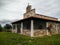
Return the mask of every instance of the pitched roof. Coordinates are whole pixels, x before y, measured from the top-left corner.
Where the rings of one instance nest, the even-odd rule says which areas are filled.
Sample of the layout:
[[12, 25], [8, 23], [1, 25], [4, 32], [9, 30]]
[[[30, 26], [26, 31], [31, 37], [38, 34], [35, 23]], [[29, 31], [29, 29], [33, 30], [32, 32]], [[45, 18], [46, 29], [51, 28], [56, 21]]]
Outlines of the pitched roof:
[[36, 14], [35, 18], [36, 17], [45, 19], [52, 20], [58, 21], [58, 18], [54, 18], [54, 17], [47, 16], [40, 14]]

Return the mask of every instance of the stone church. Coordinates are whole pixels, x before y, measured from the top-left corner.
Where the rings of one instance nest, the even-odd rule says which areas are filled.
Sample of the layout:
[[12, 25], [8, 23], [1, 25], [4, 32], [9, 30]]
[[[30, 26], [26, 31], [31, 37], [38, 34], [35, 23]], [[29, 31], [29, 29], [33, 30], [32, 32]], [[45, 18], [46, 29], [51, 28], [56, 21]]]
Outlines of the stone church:
[[46, 35], [59, 34], [60, 32], [60, 21], [58, 21], [58, 18], [50, 17], [51, 16], [46, 16], [41, 14], [37, 14], [35, 11], [35, 9], [32, 9], [31, 5], [28, 4], [26, 8], [26, 12], [24, 14], [24, 18], [21, 20], [17, 20], [19, 21], [12, 22], [12, 33], [19, 33], [23, 35], [34, 37], [42, 36]]

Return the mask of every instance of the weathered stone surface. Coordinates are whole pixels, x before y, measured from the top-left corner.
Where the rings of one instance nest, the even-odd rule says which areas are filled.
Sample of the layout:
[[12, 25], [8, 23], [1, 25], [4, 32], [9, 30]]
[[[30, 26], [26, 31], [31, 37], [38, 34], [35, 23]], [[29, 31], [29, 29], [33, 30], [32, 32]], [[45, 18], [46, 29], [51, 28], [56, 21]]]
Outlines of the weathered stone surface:
[[31, 36], [30, 35], [31, 33], [30, 32], [32, 31], [28, 30], [23, 30], [23, 35]]
[[15, 30], [12, 30], [12, 33], [17, 33], [17, 30], [13, 29]]

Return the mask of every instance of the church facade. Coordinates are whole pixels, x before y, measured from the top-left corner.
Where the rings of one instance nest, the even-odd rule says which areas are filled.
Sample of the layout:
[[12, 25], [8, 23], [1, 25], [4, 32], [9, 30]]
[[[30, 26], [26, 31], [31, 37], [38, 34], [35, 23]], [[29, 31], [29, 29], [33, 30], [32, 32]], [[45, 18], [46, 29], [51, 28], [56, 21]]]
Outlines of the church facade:
[[32, 10], [31, 5], [28, 5], [26, 8], [26, 12], [24, 14], [24, 19], [13, 22], [12, 23], [12, 33], [18, 33], [29, 36], [34, 37], [42, 36], [46, 35], [59, 34], [60, 32], [60, 21], [58, 21], [58, 18], [51, 17], [40, 14], [37, 14], [35, 11], [35, 9], [33, 9]]

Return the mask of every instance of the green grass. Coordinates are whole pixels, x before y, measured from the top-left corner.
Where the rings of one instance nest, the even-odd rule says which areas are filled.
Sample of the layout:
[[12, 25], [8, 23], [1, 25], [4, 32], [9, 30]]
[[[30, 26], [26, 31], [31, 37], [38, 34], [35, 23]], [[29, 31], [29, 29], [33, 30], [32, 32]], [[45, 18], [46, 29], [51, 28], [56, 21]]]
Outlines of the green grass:
[[26, 36], [18, 34], [11, 33], [7, 32], [0, 32], [0, 45], [60, 45], [60, 35], [59, 34], [50, 36], [38, 37], [33, 38], [31, 37]]

